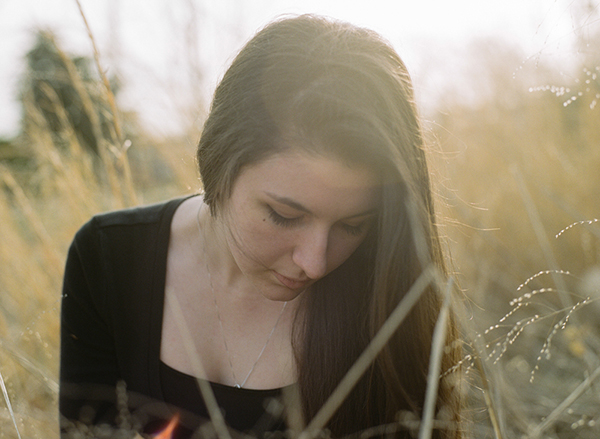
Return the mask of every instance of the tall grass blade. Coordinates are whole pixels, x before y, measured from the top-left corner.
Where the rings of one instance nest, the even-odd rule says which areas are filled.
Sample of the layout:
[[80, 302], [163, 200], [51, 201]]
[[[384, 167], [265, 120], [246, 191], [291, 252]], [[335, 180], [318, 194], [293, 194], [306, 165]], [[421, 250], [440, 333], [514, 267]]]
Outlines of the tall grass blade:
[[[191, 334], [187, 325], [179, 302], [174, 294], [167, 294], [168, 305], [172, 310], [176, 317], [177, 324], [186, 352], [194, 370], [195, 376], [206, 376], [200, 357], [193, 343]], [[208, 381], [197, 379], [199, 389], [207, 408], [211, 420], [216, 433], [219, 439], [231, 439], [231, 436], [226, 426], [224, 419], [213, 392]]]
[[474, 362], [477, 369], [481, 376], [482, 391], [490, 420], [494, 434], [496, 439], [503, 439], [502, 430], [500, 426], [500, 417], [492, 399], [492, 391], [490, 387], [490, 382], [480, 357], [480, 355], [474, 355]]
[[[93, 48], [95, 62], [104, 87], [105, 95], [107, 101], [109, 105], [112, 117], [114, 142], [118, 145], [115, 155], [124, 175], [123, 179], [128, 199], [126, 204], [133, 205], [137, 204], [137, 198], [135, 192], [130, 167], [126, 152], [132, 142], [124, 142], [122, 130], [119, 120], [115, 97], [100, 61], [100, 56], [96, 42], [84, 12], [81, 4], [79, 0], [75, 0], [87, 31], [90, 40]], [[99, 135], [98, 139], [102, 138]]]
[[22, 188], [13, 176], [11, 171], [5, 166], [0, 164], [0, 175], [4, 184], [11, 192], [15, 198], [21, 211], [24, 215], [35, 234], [41, 243], [49, 264], [52, 264], [52, 268], [58, 272], [62, 270], [63, 266], [62, 257], [59, 253], [56, 245], [44, 225], [32, 204]]
[[539, 438], [542, 433], [548, 428], [553, 425], [560, 415], [572, 405], [576, 399], [578, 399], [585, 391], [589, 389], [592, 384], [600, 375], [600, 367], [599, 367], [587, 378], [560, 404], [547, 416], [545, 420], [536, 426], [534, 430], [530, 433], [529, 438], [534, 439]]
[[473, 327], [467, 323], [470, 319], [467, 315], [463, 307], [458, 306], [453, 309], [456, 314], [456, 320], [461, 326], [463, 331], [466, 335], [466, 339], [472, 341], [472, 345], [475, 352], [470, 356], [473, 363], [473, 367], [477, 370], [480, 375], [481, 387], [481, 391], [483, 395], [485, 404], [495, 439], [502, 439], [504, 438], [499, 411], [492, 398], [494, 391], [490, 383], [494, 382], [489, 378], [481, 358], [487, 358], [486, 348], [481, 338], [477, 334], [473, 332]]
[[5, 400], [14, 426], [17, 433], [18, 438], [21, 439], [21, 436], [17, 425], [15, 416], [12, 407], [8, 393], [5, 384], [1, 371], [0, 374], [0, 385], [2, 388], [3, 395]]
[[114, 95], [112, 92], [109, 81], [105, 74], [100, 62], [100, 55], [97, 47], [96, 42], [86, 17], [81, 4], [79, 0], [75, 0], [87, 31], [93, 48], [95, 62], [105, 88], [107, 98], [112, 112], [114, 129], [117, 140], [120, 144], [122, 140], [122, 133], [119, 121], [117, 115], [116, 105]]
[[427, 287], [433, 280], [436, 272], [434, 266], [429, 266], [414, 283], [406, 295], [394, 310], [367, 347], [359, 357], [315, 416], [304, 431], [300, 434], [299, 439], [310, 439], [318, 435], [332, 416], [340, 406], [372, 362], [383, 348], [419, 299]]
[[16, 349], [7, 345], [7, 343], [0, 340], [0, 349], [5, 350], [8, 354], [12, 355], [17, 362], [33, 376], [37, 376], [40, 380], [48, 389], [48, 390], [54, 394], [58, 394], [59, 390], [59, 385], [57, 381], [52, 378], [52, 374], [44, 367], [40, 367], [23, 355]]
[[564, 308], [568, 309], [574, 305], [566, 292], [567, 290], [566, 285], [562, 277], [556, 274], [559, 270], [559, 264], [553, 252], [541, 219], [537, 210], [534, 202], [521, 173], [517, 166], [512, 166], [511, 170], [518, 185], [519, 190], [535, 233], [538, 243], [549, 267], [552, 272], [552, 277], [557, 289], [559, 290], [559, 298]]
[[443, 304], [439, 316], [434, 329], [430, 359], [426, 394], [423, 417], [419, 434], [419, 439], [430, 439], [432, 435], [438, 389], [440, 377], [441, 365], [446, 336], [451, 294], [453, 283], [452, 277], [448, 279]]

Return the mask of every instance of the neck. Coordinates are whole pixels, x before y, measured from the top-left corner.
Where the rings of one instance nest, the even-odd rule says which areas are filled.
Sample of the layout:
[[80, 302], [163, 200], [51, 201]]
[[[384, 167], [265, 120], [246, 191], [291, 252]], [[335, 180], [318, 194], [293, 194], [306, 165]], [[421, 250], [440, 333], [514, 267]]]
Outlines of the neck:
[[210, 214], [210, 208], [203, 202], [197, 213], [197, 222], [200, 246], [203, 251], [203, 259], [212, 278], [219, 295], [224, 295], [233, 300], [247, 302], [261, 302], [266, 300], [241, 271], [229, 248], [232, 237], [222, 217], [215, 217]]

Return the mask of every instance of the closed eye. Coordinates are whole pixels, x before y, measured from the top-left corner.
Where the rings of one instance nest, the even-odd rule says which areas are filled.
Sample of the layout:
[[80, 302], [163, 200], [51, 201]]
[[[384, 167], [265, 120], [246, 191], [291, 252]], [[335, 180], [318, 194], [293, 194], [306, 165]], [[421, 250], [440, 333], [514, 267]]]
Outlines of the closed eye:
[[302, 217], [303, 216], [293, 217], [292, 218], [281, 215], [270, 206], [267, 206], [269, 211], [269, 217], [274, 224], [285, 227], [291, 227], [295, 225], [301, 221]]
[[343, 223], [341, 224], [340, 225], [343, 230], [350, 235], [355, 236], [361, 235], [362, 234], [364, 230], [366, 225], [366, 221], [356, 225], [352, 225]]
[[352, 218], [352, 220], [347, 219], [344, 221], [339, 223], [339, 227], [346, 233], [352, 236], [359, 236], [365, 233], [371, 226], [377, 217], [377, 213], [365, 213]]

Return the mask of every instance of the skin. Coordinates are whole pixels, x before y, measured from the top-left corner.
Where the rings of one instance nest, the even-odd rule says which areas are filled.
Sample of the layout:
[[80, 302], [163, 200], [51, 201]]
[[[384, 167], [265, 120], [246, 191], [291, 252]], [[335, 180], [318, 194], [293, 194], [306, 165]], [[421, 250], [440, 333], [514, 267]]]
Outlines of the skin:
[[[288, 303], [275, 332], [246, 386], [252, 388], [276, 388], [295, 382], [295, 371], [290, 336], [296, 300], [310, 285], [342, 264], [363, 241], [376, 216], [379, 196], [379, 179], [365, 167], [350, 167], [337, 159], [292, 149], [272, 156], [243, 170], [235, 181], [232, 193], [217, 217], [211, 217], [208, 208], [198, 196], [181, 204], [173, 220], [167, 267], [166, 301], [161, 350], [161, 360], [185, 373], [229, 385], [233, 383], [214, 302], [218, 303], [224, 333], [238, 381], [242, 381], [254, 363], [281, 311], [283, 301]], [[178, 312], [172, 307], [178, 303], [191, 335], [194, 347], [202, 359], [204, 371], [194, 367], [186, 350], [179, 329]]]
[[250, 294], [258, 293], [271, 300], [289, 302], [313, 283], [335, 269], [349, 257], [363, 240], [376, 213], [379, 182], [367, 168], [351, 168], [335, 159], [295, 152], [276, 155], [242, 172], [235, 184], [232, 195], [225, 207], [224, 222], [225, 228], [224, 239], [230, 264], [225, 274], [230, 284], [239, 280], [252, 282], [255, 291], [249, 290]]

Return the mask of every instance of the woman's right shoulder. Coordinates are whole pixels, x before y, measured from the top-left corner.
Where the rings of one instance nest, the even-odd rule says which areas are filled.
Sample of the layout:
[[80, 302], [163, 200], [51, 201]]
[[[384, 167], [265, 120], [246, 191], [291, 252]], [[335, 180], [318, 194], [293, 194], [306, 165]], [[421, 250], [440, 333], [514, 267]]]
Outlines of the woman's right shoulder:
[[[134, 273], [150, 278], [153, 270], [157, 270], [158, 264], [165, 260], [168, 248], [171, 220], [177, 208], [188, 196], [150, 205], [112, 211], [95, 215], [78, 230], [69, 248], [65, 272], [65, 280], [79, 276], [97, 292], [99, 297], [107, 297], [116, 291], [114, 280], [133, 279]], [[70, 294], [81, 294], [77, 291]]]
[[80, 238], [103, 231], [107, 231], [111, 229], [127, 229], [155, 225], [160, 227], [161, 224], [169, 225], [178, 206], [192, 196], [186, 196], [172, 199], [157, 203], [110, 211], [97, 214], [87, 221], [79, 230], [76, 235], [76, 239]]
[[191, 197], [182, 197], [147, 205], [142, 205], [134, 207], [111, 211], [101, 213], [93, 216], [90, 221], [95, 223], [97, 227], [123, 226], [154, 223], [158, 222], [166, 216], [170, 219], [179, 205], [184, 201]]

